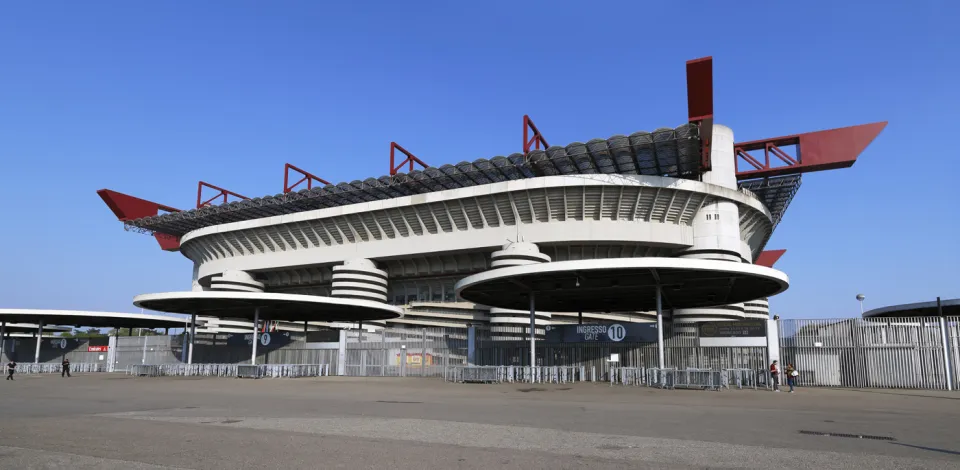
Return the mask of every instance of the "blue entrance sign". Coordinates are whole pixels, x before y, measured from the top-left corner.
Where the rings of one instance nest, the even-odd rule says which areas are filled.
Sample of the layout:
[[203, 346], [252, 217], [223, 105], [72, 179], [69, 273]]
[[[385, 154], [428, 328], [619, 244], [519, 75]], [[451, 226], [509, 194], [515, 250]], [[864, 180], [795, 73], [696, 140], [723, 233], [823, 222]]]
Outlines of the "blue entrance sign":
[[605, 343], [628, 342], [657, 342], [657, 329], [656, 324], [646, 323], [618, 323], [607, 325], [562, 325], [546, 327], [546, 343], [587, 343], [598, 342]]

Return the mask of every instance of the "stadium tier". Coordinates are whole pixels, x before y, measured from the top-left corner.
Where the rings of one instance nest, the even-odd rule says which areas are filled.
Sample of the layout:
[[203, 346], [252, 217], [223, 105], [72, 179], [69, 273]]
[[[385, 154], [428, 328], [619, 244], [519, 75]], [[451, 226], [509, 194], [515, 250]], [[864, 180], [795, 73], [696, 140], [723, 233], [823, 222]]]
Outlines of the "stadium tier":
[[[694, 259], [770, 265], [778, 258], [763, 250], [801, 184], [801, 173], [849, 167], [886, 124], [880, 123], [737, 143], [731, 129], [713, 123], [712, 63], [709, 59], [688, 62], [688, 123], [680, 126], [549, 147], [540, 131], [524, 116], [524, 152], [431, 168], [395, 143], [390, 146], [409, 157], [396, 167], [391, 156], [390, 176], [312, 187], [313, 181], [327, 182], [294, 166], [309, 187], [294, 191], [285, 180], [283, 194], [250, 199], [201, 181], [198, 187], [197, 208], [183, 211], [109, 190], [98, 193], [127, 228], [153, 234], [164, 249], [179, 252], [194, 262], [193, 290], [283, 293], [371, 300], [403, 307], [402, 318], [373, 321], [373, 325], [439, 326], [456, 327], [485, 323], [511, 331], [528, 323], [527, 312], [485, 307], [458, 298], [453, 286], [462, 278], [505, 265], [562, 261], [629, 258]], [[709, 308], [671, 308], [666, 295], [672, 321], [691, 322], [768, 317], [767, 298]], [[594, 311], [536, 312], [536, 325], [588, 322], [649, 321], [649, 313]], [[224, 202], [215, 206], [199, 196], [205, 187], [217, 189]], [[727, 281], [713, 279], [716, 298], [727, 298]], [[410, 163], [406, 174], [396, 171]], [[242, 200], [226, 202], [231, 195]]]

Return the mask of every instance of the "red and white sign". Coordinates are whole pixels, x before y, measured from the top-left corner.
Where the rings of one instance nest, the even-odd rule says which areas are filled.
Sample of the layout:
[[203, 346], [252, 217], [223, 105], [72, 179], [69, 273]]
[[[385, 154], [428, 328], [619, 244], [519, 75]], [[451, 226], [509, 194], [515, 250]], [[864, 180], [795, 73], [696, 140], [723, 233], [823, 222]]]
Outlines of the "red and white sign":
[[88, 346], [88, 352], [107, 352], [108, 350], [108, 346]]

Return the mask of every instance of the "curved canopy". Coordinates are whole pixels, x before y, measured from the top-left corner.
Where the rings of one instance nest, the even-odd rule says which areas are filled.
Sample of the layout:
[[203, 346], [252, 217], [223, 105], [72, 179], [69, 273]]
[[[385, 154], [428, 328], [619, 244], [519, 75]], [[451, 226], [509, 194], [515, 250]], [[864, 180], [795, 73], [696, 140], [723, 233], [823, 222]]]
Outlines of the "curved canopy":
[[183, 327], [185, 320], [181, 318], [164, 315], [132, 313], [104, 312], [65, 310], [9, 309], [0, 309], [0, 321], [19, 323], [37, 323], [41, 321], [46, 325], [62, 325], [66, 326], [106, 328], [164, 328]]
[[[902, 317], [930, 317], [939, 316], [938, 306], [936, 301], [896, 305], [873, 309], [863, 313], [863, 318]], [[944, 316], [960, 316], [960, 298], [956, 299], [941, 300], [941, 306], [940, 310]]]
[[[5, 325], [4, 330], [8, 333], [15, 335], [19, 333], [24, 333], [28, 335], [36, 333], [39, 328], [39, 324], [15, 323], [9, 323]], [[49, 333], [66, 332], [71, 330], [71, 327], [55, 326], [48, 326], [44, 325], [43, 330], [44, 334]]]
[[583, 311], [588, 312], [648, 311], [656, 309], [656, 285], [661, 285], [663, 294], [663, 308], [694, 308], [727, 305], [775, 295], [787, 289], [789, 285], [788, 277], [780, 271], [761, 266], [724, 261], [671, 258], [622, 258], [554, 262], [495, 269], [464, 278], [455, 287], [457, 294], [466, 300], [488, 306], [519, 310], [529, 310], [529, 292], [535, 292], [536, 310], [567, 312]]
[[401, 317], [403, 312], [400, 308], [370, 300], [276, 293], [228, 292], [216, 291], [189, 291], [148, 294], [139, 295], [134, 298], [134, 305], [151, 310], [178, 313], [185, 313], [227, 318], [253, 319], [258, 308], [261, 319], [295, 321], [358, 321], [391, 319]]

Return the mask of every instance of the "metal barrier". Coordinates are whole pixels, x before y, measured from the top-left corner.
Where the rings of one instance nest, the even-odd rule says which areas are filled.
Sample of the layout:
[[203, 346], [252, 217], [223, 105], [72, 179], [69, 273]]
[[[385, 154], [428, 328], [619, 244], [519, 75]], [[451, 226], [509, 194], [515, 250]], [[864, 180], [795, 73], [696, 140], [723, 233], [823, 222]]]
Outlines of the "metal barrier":
[[730, 380], [729, 370], [699, 369], [688, 369], [684, 370], [651, 368], [646, 369], [631, 367], [620, 367], [610, 369], [610, 385], [638, 386], [642, 385], [666, 389], [685, 388], [711, 390], [718, 390], [728, 387]]
[[672, 368], [668, 369], [650, 368], [646, 370], [645, 377], [646, 385], [652, 387], [671, 389], [675, 388], [676, 380], [676, 375], [677, 369]]
[[279, 378], [318, 377], [330, 375], [330, 364], [289, 364], [267, 365], [219, 364], [160, 364], [158, 365], [132, 365], [127, 367], [127, 375], [155, 377], [160, 376], [195, 376], [206, 377]]
[[757, 370], [747, 369], [724, 369], [721, 371], [725, 374], [722, 384], [725, 388], [735, 388], [739, 389], [748, 388], [765, 388], [769, 386], [769, 375], [766, 369]]
[[560, 366], [532, 367], [526, 366], [462, 366], [449, 368], [446, 377], [447, 381], [462, 383], [466, 382], [481, 383], [512, 383], [516, 382], [531, 383], [554, 383], [559, 384], [592, 381], [596, 381], [596, 371], [594, 367], [589, 368], [589, 380], [588, 376], [588, 369], [583, 366], [564, 367]]
[[274, 378], [320, 377], [323, 376], [329, 376], [330, 368], [329, 364], [281, 364], [279, 365], [267, 365], [259, 366], [264, 368], [262, 376]]
[[611, 368], [609, 376], [610, 376], [610, 385], [612, 386], [616, 384], [623, 385], [633, 385], [635, 386], [648, 383], [647, 382], [644, 375], [644, 369], [632, 367], [621, 367], [617, 368]]
[[[40, 364], [34, 364], [17, 364], [16, 371], [17, 374], [44, 374], [49, 373], [53, 374], [62, 372], [61, 364], [44, 363]], [[106, 372], [106, 364], [100, 363], [72, 363], [70, 367], [70, 373]]]
[[237, 370], [236, 377], [241, 378], [252, 378], [257, 379], [263, 377], [265, 374], [265, 366], [261, 365], [238, 365]]
[[675, 375], [673, 388], [687, 388], [719, 391], [724, 386], [726, 374], [720, 370], [690, 369], [673, 371]]
[[127, 370], [127, 375], [131, 375], [141, 377], [141, 376], [154, 377], [160, 376], [161, 373], [159, 365], [130, 365]]
[[159, 365], [162, 376], [193, 376], [216, 377], [236, 377], [237, 373], [237, 364], [162, 364]]

